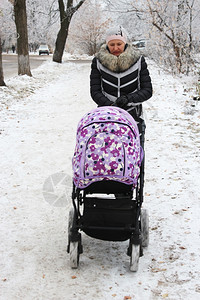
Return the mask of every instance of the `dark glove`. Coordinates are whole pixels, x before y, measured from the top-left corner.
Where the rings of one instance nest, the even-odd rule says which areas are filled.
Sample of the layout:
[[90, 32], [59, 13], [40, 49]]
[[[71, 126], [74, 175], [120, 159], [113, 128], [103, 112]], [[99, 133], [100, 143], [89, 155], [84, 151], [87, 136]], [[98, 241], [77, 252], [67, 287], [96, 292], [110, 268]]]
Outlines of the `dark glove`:
[[128, 102], [128, 97], [126, 95], [122, 95], [124, 96], [121, 96], [118, 98], [117, 99], [115, 102], [115, 106], [122, 108], [125, 108], [129, 101]]

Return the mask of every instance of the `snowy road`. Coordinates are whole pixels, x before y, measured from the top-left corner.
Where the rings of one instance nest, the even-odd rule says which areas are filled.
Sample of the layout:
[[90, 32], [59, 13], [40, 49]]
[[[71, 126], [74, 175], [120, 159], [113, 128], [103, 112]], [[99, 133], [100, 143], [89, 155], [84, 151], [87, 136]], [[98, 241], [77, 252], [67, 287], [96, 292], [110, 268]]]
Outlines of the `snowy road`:
[[[15, 54], [3, 54], [2, 57], [3, 69], [4, 75], [4, 79], [6, 80], [11, 77], [16, 76], [18, 73], [18, 56]], [[52, 60], [52, 55], [49, 56], [45, 55], [40, 56], [35, 54], [33, 55], [30, 54], [29, 57], [31, 70], [32, 70], [40, 66], [43, 62], [48, 60]]]
[[[76, 299], [81, 300], [95, 299], [102, 300], [119, 300], [130, 299], [143, 300], [168, 299], [172, 300], [183, 299], [200, 300], [200, 237], [199, 216], [200, 212], [199, 177], [200, 119], [199, 104], [191, 99], [193, 78], [174, 78], [158, 69], [153, 63], [148, 62], [154, 88], [154, 96], [145, 105], [147, 124], [146, 136], [145, 205], [150, 215], [150, 245], [144, 252], [144, 256], [140, 259], [139, 270], [136, 274], [129, 271], [129, 258], [126, 254], [127, 242], [119, 243], [99, 241], [83, 235], [83, 253], [80, 259], [80, 266], [78, 270], [71, 270], [69, 266], [69, 258], [66, 252], [67, 240], [68, 210], [71, 204], [71, 160], [74, 148], [77, 124], [83, 114], [95, 106], [89, 96], [89, 82], [90, 64], [64, 63], [60, 65], [48, 62], [32, 72], [34, 78], [22, 77], [13, 77], [6, 82], [9, 87], [0, 89], [1, 109], [0, 113], [1, 119], [0, 135], [1, 141], [1, 187], [0, 216], [1, 220], [0, 235], [1, 244], [0, 253], [0, 299], [7, 300], [25, 299], [66, 300]], [[43, 194], [45, 181], [52, 175], [62, 171], [65, 177], [66, 189], [58, 192], [67, 194], [62, 203], [56, 200], [53, 206]]]

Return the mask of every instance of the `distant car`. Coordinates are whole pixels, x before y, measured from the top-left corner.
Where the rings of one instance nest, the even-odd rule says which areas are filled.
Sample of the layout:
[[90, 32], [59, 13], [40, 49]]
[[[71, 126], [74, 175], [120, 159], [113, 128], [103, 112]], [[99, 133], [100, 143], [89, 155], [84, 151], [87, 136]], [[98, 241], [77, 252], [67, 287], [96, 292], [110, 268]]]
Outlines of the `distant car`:
[[39, 55], [44, 54], [45, 54], [49, 55], [49, 51], [50, 53], [48, 45], [40, 45], [39, 50]]
[[144, 48], [145, 46], [145, 41], [135, 41], [131, 44], [138, 48]]
[[147, 56], [147, 44], [145, 40], [140, 40], [132, 42], [132, 45], [140, 50], [141, 54], [145, 56]]

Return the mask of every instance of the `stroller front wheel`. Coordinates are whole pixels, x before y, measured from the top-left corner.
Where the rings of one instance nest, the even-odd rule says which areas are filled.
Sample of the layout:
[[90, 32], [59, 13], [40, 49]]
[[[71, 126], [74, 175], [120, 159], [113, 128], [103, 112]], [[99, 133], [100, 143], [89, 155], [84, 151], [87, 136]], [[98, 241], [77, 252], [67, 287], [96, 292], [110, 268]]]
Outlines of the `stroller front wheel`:
[[140, 251], [140, 245], [138, 245], [132, 244], [132, 248], [130, 260], [130, 271], [135, 272], [137, 272], [139, 263]]
[[[69, 210], [68, 227], [68, 248], [67, 252], [69, 253], [70, 257], [70, 267], [74, 269], [78, 268], [79, 263], [80, 249], [80, 243], [79, 239], [74, 241], [70, 240], [72, 239], [73, 231], [74, 220], [75, 220], [74, 214], [74, 210], [73, 208]], [[80, 237], [80, 235], [77, 236]]]
[[70, 266], [73, 270], [74, 269], [78, 268], [79, 262], [79, 242], [70, 242], [70, 248], [69, 252], [70, 256]]

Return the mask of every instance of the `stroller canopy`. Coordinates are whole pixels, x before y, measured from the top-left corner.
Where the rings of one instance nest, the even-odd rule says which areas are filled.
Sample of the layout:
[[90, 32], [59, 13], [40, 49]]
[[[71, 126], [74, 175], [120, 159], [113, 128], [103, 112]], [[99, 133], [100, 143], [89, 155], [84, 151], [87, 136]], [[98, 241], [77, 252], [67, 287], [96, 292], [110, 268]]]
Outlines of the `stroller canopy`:
[[95, 182], [105, 180], [117, 181], [126, 184], [136, 186], [141, 164], [143, 153], [140, 147], [140, 141], [138, 128], [136, 123], [129, 113], [122, 109], [115, 107], [106, 106], [94, 109], [82, 117], [78, 125], [75, 152], [72, 160], [73, 174], [73, 179], [74, 183], [78, 188], [83, 189]]

